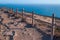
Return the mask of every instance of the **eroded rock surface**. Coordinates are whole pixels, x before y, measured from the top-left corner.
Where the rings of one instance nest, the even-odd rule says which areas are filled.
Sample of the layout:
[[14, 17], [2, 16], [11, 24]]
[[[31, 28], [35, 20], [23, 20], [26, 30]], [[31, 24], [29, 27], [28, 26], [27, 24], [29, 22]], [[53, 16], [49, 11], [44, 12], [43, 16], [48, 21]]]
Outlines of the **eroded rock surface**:
[[[24, 14], [25, 22], [21, 22], [21, 18], [22, 20], [21, 16], [23, 15], [19, 14], [18, 13], [19, 17], [18, 18], [14, 18], [17, 16], [11, 16], [11, 14], [2, 12], [1, 10], [0, 13], [1, 18], [0, 21], [2, 19], [4, 20], [0, 22], [1, 23], [0, 26], [0, 40], [8, 40], [6, 39], [10, 40], [51, 40], [51, 36], [50, 38], [51, 34], [51, 27], [52, 29], [51, 24], [51, 17], [47, 17], [36, 15], [34, 13], [33, 26], [32, 23], [32, 19], [33, 18], [29, 17], [32, 15], [28, 13], [27, 15], [27, 12], [25, 16]], [[58, 25], [59, 23], [60, 22], [56, 22], [56, 23], [59, 27], [60, 25]], [[13, 31], [15, 32], [14, 36], [12, 32]], [[60, 21], [60, 20], [56, 19], [56, 21]], [[10, 39], [7, 38], [7, 36], [10, 38]], [[10, 37], [13, 36], [13, 38]], [[10, 15], [9, 17], [7, 16]], [[12, 15], [13, 15], [13, 14], [12, 13]], [[30, 15], [30, 16], [29, 16], [29, 15]]]

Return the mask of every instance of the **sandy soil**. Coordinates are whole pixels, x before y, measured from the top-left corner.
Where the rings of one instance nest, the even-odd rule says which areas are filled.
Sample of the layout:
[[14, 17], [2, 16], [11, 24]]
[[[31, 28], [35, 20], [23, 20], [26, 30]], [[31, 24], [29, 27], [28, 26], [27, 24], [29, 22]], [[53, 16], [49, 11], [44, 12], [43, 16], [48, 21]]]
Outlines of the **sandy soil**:
[[[21, 19], [22, 15], [20, 14], [18, 14], [18, 17], [20, 18], [16, 19], [12, 19], [16, 17], [15, 16], [11, 17], [11, 16], [8, 18], [8, 14], [11, 15], [8, 13], [5, 13], [1, 11], [0, 12], [1, 16], [0, 14], [1, 18], [3, 18], [2, 24], [1, 25], [3, 26], [0, 26], [4, 29], [3, 30], [2, 33], [3, 33], [3, 31], [7, 31], [5, 32], [4, 33], [6, 35], [11, 35], [13, 30], [14, 32], [15, 30], [15, 34], [13, 38], [15, 39], [13, 40], [29, 40], [27, 39], [32, 40], [48, 40], [49, 39], [50, 40], [51, 31], [52, 27], [51, 26], [52, 19], [53, 18], [49, 17], [42, 16], [40, 15], [41, 16], [34, 14], [33, 19], [33, 26], [32, 23], [32, 17], [31, 19], [32, 15], [33, 14], [27, 13], [26, 12], [24, 16], [25, 22], [21, 22], [22, 17]], [[59, 26], [60, 26], [59, 23], [60, 25], [60, 20], [56, 19], [56, 25]], [[4, 34], [2, 34], [0, 34], [2, 35]], [[31, 24], [31, 25], [30, 26], [30, 24]], [[3, 37], [4, 37], [5, 36], [3, 36]]]

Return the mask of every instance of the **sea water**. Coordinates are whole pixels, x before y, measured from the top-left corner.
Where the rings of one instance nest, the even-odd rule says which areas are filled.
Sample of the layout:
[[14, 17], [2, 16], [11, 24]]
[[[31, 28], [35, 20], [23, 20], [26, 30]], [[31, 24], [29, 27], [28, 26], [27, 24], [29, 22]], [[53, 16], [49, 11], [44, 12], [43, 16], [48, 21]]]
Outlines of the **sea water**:
[[15, 11], [17, 7], [19, 11], [22, 11], [22, 7], [23, 9], [24, 7], [25, 11], [30, 12], [34, 11], [36, 15], [37, 14], [47, 16], [52, 16], [53, 13], [56, 15], [54, 16], [60, 18], [60, 5], [47, 5], [37, 4], [39, 5], [35, 4], [37, 5], [33, 4], [35, 5], [31, 4], [32, 5], [28, 4], [30, 5], [26, 4], [24, 5], [22, 4], [0, 4], [0, 7], [13, 8]]

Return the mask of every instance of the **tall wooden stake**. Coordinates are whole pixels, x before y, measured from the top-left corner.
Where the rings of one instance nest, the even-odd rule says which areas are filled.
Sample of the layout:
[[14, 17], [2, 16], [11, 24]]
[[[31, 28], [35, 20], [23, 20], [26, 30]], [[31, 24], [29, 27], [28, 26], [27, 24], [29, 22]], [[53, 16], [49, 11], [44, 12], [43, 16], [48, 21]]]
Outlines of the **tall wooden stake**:
[[51, 36], [51, 40], [53, 40], [55, 29], [55, 20], [54, 16], [56, 15], [52, 14], [52, 27]]
[[0, 35], [1, 33], [1, 23], [0, 25]]
[[0, 35], [1, 33], [1, 15], [0, 17]]
[[33, 26], [33, 21], [34, 11], [32, 11], [32, 24]]
[[22, 20], [23, 20], [24, 8], [22, 10]]
[[10, 9], [13, 11], [13, 8]]
[[16, 9], [16, 17], [18, 13], [18, 9]]

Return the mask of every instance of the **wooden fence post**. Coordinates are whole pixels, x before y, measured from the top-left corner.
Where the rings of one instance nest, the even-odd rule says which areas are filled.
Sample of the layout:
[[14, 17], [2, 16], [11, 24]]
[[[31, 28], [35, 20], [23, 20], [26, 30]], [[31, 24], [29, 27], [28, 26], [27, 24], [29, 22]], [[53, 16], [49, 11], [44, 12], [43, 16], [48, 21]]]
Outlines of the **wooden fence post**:
[[33, 21], [34, 11], [32, 11], [32, 24], [33, 26]]
[[1, 23], [0, 25], [0, 36], [1, 34]]
[[13, 11], [13, 8], [10, 9]]
[[51, 40], [53, 40], [55, 29], [55, 14], [53, 12], [52, 17], [52, 27], [51, 36]]
[[22, 10], [22, 21], [23, 19], [24, 11], [24, 7]]
[[18, 7], [16, 10], [16, 17], [18, 13]]

